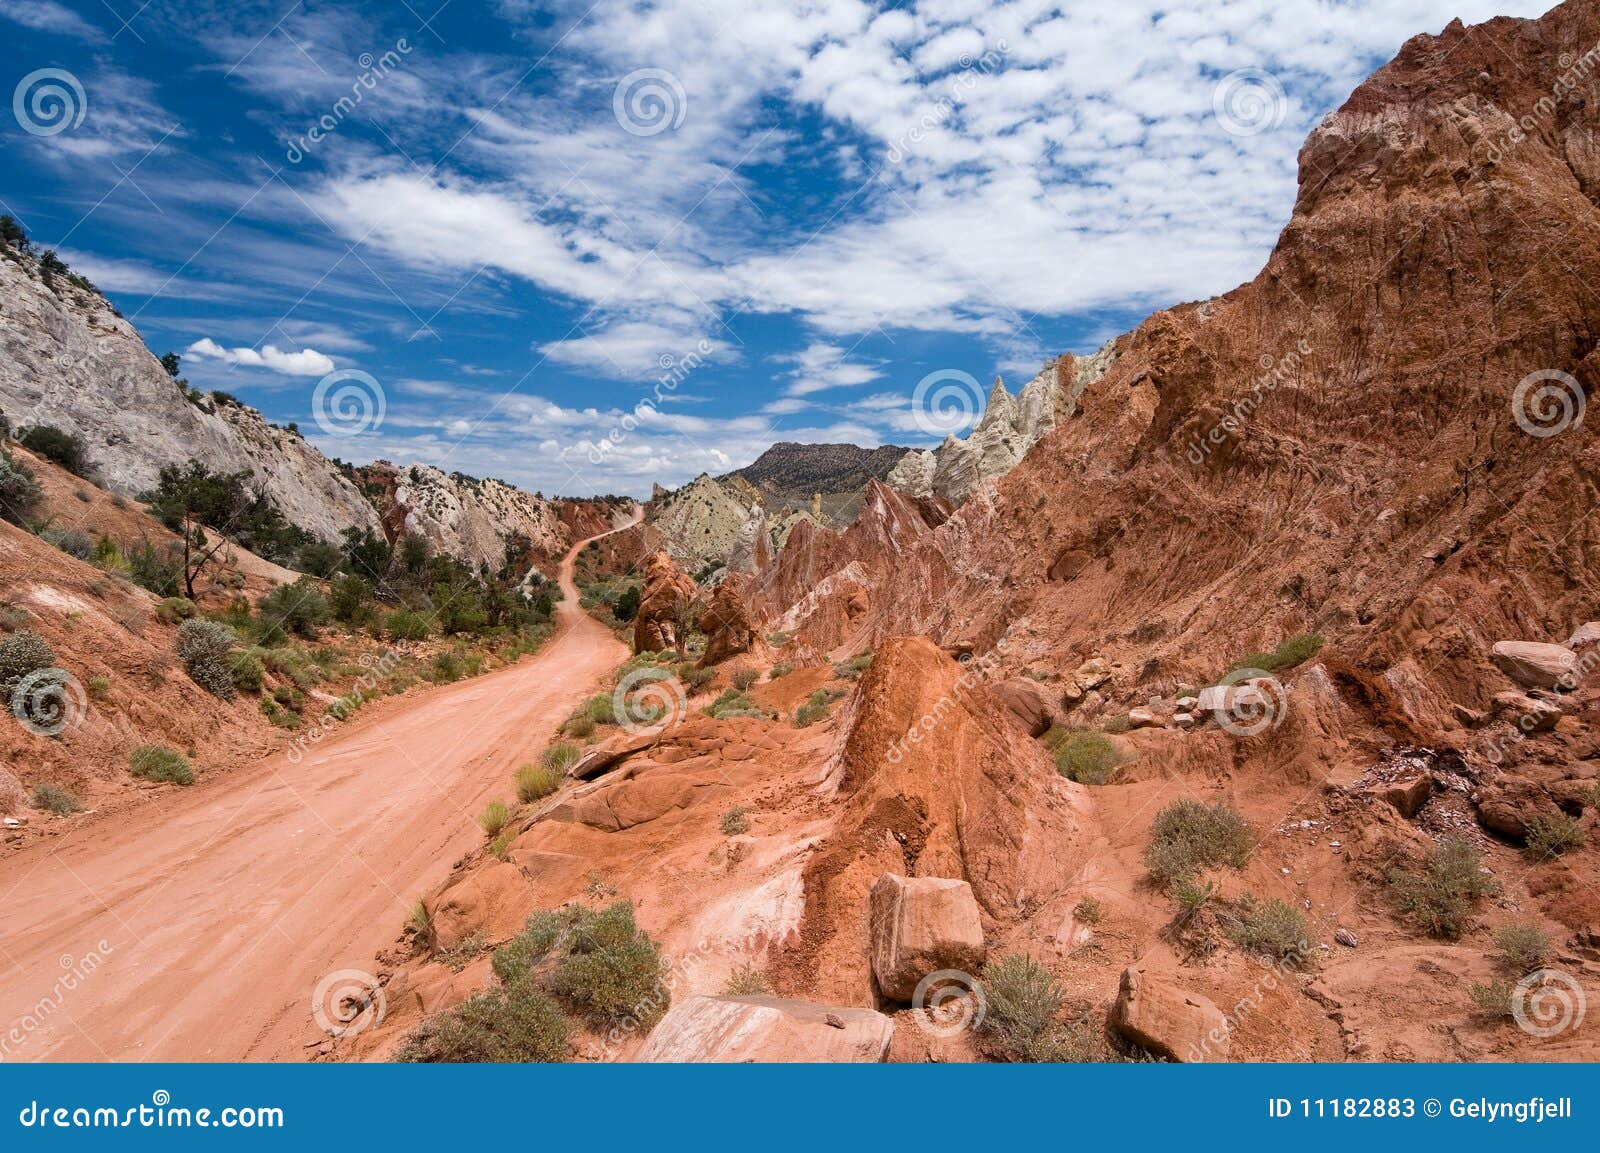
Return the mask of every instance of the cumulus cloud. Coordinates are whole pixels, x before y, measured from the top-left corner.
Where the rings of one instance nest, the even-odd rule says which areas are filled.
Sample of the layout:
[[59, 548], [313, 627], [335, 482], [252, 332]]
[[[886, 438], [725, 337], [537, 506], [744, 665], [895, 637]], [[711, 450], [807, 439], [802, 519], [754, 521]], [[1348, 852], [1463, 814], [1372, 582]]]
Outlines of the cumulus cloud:
[[332, 372], [335, 367], [333, 360], [321, 352], [308, 348], [295, 352], [283, 350], [272, 344], [267, 344], [258, 349], [249, 347], [226, 348], [209, 338], [203, 338], [189, 345], [184, 354], [201, 359], [215, 359], [234, 366], [265, 368], [284, 375], [301, 376], [321, 376]]
[[850, 351], [838, 345], [822, 342], [814, 342], [799, 352], [778, 358], [780, 362], [792, 363], [795, 367], [790, 371], [785, 393], [787, 397], [800, 397], [841, 387], [859, 386], [880, 378], [883, 374], [879, 368], [847, 360]]

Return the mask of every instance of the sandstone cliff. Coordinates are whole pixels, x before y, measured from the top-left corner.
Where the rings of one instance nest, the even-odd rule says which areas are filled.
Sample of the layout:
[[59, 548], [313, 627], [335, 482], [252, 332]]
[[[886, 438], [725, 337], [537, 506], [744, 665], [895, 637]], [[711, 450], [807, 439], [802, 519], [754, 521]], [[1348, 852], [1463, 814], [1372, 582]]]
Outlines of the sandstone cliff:
[[378, 528], [375, 511], [337, 467], [296, 433], [270, 426], [256, 410], [206, 397], [191, 399], [149, 350], [131, 324], [88, 284], [59, 274], [45, 277], [34, 259], [6, 246], [0, 250], [0, 405], [13, 425], [51, 424], [83, 438], [107, 488], [134, 495], [153, 487], [161, 465], [200, 460], [216, 472], [249, 472], [288, 519], [323, 539], [334, 540], [346, 529]]

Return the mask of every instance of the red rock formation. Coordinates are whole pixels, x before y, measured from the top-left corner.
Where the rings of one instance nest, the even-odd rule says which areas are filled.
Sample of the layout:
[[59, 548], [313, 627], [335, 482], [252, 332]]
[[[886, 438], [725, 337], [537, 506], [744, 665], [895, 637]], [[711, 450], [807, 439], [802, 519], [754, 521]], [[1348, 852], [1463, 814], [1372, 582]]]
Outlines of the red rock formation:
[[644, 584], [639, 607], [634, 620], [634, 649], [639, 652], [681, 649], [682, 639], [679, 630], [685, 612], [694, 599], [697, 589], [692, 579], [682, 572], [665, 551], [653, 554], [646, 564]]
[[718, 586], [709, 604], [696, 623], [698, 629], [707, 636], [706, 650], [700, 662], [701, 668], [716, 665], [736, 655], [751, 653], [758, 659], [764, 660], [768, 655], [768, 647], [742, 595], [744, 579], [733, 573]]

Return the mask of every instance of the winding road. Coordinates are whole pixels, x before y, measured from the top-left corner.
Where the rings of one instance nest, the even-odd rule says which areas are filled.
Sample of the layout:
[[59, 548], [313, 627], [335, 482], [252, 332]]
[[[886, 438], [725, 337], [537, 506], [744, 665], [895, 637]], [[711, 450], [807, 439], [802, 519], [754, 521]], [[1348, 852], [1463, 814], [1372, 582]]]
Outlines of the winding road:
[[489, 800], [510, 797], [515, 767], [535, 756], [548, 734], [626, 654], [625, 646], [579, 607], [573, 567], [584, 540], [561, 563], [556, 635], [536, 654], [513, 666], [464, 682], [384, 701], [293, 761], [283, 754], [162, 796], [158, 802], [41, 843], [6, 859], [0, 873], [0, 1060], [303, 1060], [314, 990], [323, 978], [340, 969], [371, 970], [375, 953], [392, 942], [420, 894], [444, 879], [453, 861], [483, 840], [475, 818]]

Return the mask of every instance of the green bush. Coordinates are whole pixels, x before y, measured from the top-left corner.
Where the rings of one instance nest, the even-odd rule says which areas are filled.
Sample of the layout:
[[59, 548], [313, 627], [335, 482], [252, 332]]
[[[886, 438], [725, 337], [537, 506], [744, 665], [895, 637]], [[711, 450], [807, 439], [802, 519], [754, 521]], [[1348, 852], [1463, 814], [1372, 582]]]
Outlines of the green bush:
[[[552, 765], [525, 764], [518, 769], [516, 776], [516, 792], [519, 803], [528, 804], [550, 795], [557, 791], [565, 777], [565, 768]], [[556, 746], [568, 748], [573, 746]]]
[[396, 1055], [397, 1061], [454, 1063], [523, 1062], [554, 1063], [568, 1060], [571, 1025], [557, 1003], [529, 979], [481, 993], [461, 1005], [424, 1023], [408, 1037]]
[[431, 671], [433, 680], [437, 683], [452, 683], [460, 679], [462, 675], [462, 669], [456, 655], [451, 652], [440, 652], [434, 659]]
[[184, 569], [181, 546], [175, 542], [167, 542], [159, 548], [147, 539], [128, 553], [126, 560], [129, 576], [137, 585], [163, 598], [175, 596], [181, 592]]
[[493, 839], [503, 830], [510, 821], [510, 810], [504, 802], [496, 800], [488, 804], [479, 818], [479, 822], [487, 837]]
[[1076, 731], [1065, 736], [1055, 745], [1054, 760], [1059, 773], [1076, 782], [1091, 785], [1102, 785], [1109, 782], [1120, 759], [1114, 744], [1104, 736], [1096, 732]]
[[1494, 940], [1498, 949], [1497, 961], [1509, 972], [1519, 978], [1544, 966], [1551, 953], [1552, 945], [1548, 936], [1534, 924], [1528, 923], [1502, 927], [1494, 932]]
[[1167, 885], [1183, 877], [1190, 877], [1206, 869], [1221, 867], [1242, 868], [1248, 861], [1254, 848], [1251, 828], [1236, 811], [1222, 801], [1210, 805], [1186, 799], [1172, 802], [1160, 812], [1152, 826], [1152, 840], [1145, 853], [1145, 863], [1158, 883]]
[[660, 955], [656, 944], [635, 925], [632, 903], [623, 899], [597, 911], [574, 905], [530, 916], [523, 933], [495, 951], [492, 966], [497, 977], [508, 986], [524, 980], [534, 980], [573, 1010], [598, 1024], [613, 1024], [632, 1018], [648, 1028], [664, 1013], [671, 995], [661, 983]]
[[15, 525], [26, 527], [31, 524], [43, 499], [43, 492], [32, 471], [20, 462], [4, 447], [0, 445], [0, 518]]
[[567, 720], [563, 726], [562, 731], [567, 735], [580, 739], [586, 739], [594, 733], [596, 725], [593, 717], [586, 712], [581, 712]]
[[1252, 652], [1232, 664], [1231, 669], [1258, 669], [1271, 673], [1283, 672], [1307, 661], [1320, 650], [1324, 642], [1319, 634], [1297, 634], [1286, 639], [1270, 652]]
[[1077, 920], [1086, 925], [1098, 925], [1103, 919], [1104, 913], [1102, 903], [1097, 899], [1091, 896], [1086, 896], [1074, 907], [1074, 914]]
[[46, 425], [37, 425], [26, 428], [17, 439], [24, 447], [78, 476], [85, 476], [89, 470], [85, 443], [82, 438], [58, 428]]
[[1525, 854], [1529, 860], [1536, 863], [1546, 861], [1583, 846], [1586, 838], [1578, 820], [1563, 813], [1539, 815], [1528, 821], [1525, 848]]
[[64, 531], [51, 530], [43, 534], [43, 539], [65, 553], [77, 559], [87, 561], [92, 558], [94, 551], [94, 542], [87, 533], [77, 529], [71, 529]]
[[749, 824], [745, 808], [736, 806], [724, 812], [720, 819], [720, 827], [723, 835], [734, 836], [745, 834], [749, 831]]
[[730, 682], [737, 690], [746, 691], [752, 687], [760, 677], [757, 670], [745, 668], [735, 671], [730, 678]]
[[133, 775], [147, 781], [172, 783], [183, 786], [191, 785], [194, 779], [191, 767], [186, 757], [174, 750], [164, 746], [154, 745], [144, 745], [135, 749], [129, 756], [129, 767]]
[[217, 622], [201, 619], [190, 619], [180, 624], [176, 645], [177, 654], [192, 680], [203, 689], [224, 700], [232, 700], [235, 694], [233, 653], [235, 637], [231, 629]]
[[1485, 897], [1498, 892], [1498, 884], [1482, 871], [1482, 854], [1472, 842], [1462, 837], [1451, 836], [1441, 839], [1429, 853], [1421, 868], [1397, 868], [1389, 871], [1387, 879], [1392, 899], [1401, 914], [1429, 935], [1449, 939], [1457, 939], [1466, 928], [1478, 903]]
[[329, 600], [330, 610], [335, 619], [348, 625], [359, 627], [368, 624], [376, 618], [375, 591], [373, 583], [358, 574], [351, 573], [340, 576], [332, 582]]
[[850, 680], [858, 680], [862, 673], [873, 663], [873, 653], [867, 653], [833, 665], [834, 676]]
[[540, 762], [543, 767], [557, 770], [564, 774], [583, 754], [582, 748], [568, 743], [558, 743], [547, 748], [541, 756]]
[[734, 968], [730, 973], [722, 989], [722, 994], [726, 996], [750, 996], [767, 994], [771, 992], [767, 979], [764, 973], [753, 965], [743, 965]]
[[1247, 892], [1235, 904], [1229, 915], [1228, 936], [1241, 948], [1258, 957], [1264, 956], [1279, 960], [1295, 955], [1308, 956], [1311, 945], [1309, 924], [1301, 912], [1280, 899], [1275, 898], [1262, 902]]
[[1012, 1062], [1052, 1062], [1093, 1060], [1097, 1058], [1099, 1046], [1085, 1025], [1069, 1028], [1057, 1022], [1065, 1001], [1062, 987], [1043, 966], [1026, 954], [1014, 953], [982, 967], [981, 980], [988, 1005], [980, 1027], [980, 1041], [995, 1055]]
[[735, 688], [729, 688], [719, 695], [717, 699], [705, 709], [706, 713], [716, 719], [724, 719], [736, 717], [766, 717], [766, 713], [746, 694]]
[[795, 727], [803, 728], [827, 718], [829, 710], [826, 703], [819, 704], [809, 702], [796, 710], [794, 721]]
[[423, 641], [430, 635], [431, 625], [427, 616], [408, 608], [400, 608], [388, 614], [384, 621], [384, 630], [391, 640], [400, 641]]
[[246, 650], [231, 655], [231, 677], [234, 687], [239, 691], [252, 694], [259, 693], [263, 688], [265, 671], [260, 657], [250, 650]]
[[1474, 983], [1469, 990], [1469, 995], [1479, 1010], [1490, 1016], [1508, 1018], [1513, 1017], [1513, 988], [1509, 983], [1499, 980], [1493, 980], [1488, 983]]
[[311, 577], [303, 577], [292, 584], [276, 586], [261, 601], [259, 607], [264, 640], [277, 641], [288, 632], [311, 639], [316, 637], [318, 626], [327, 622], [332, 614], [317, 582]]
[[40, 783], [34, 787], [32, 800], [35, 807], [58, 816], [69, 815], [83, 810], [84, 805], [78, 796], [64, 787], [51, 783]]
[[195, 603], [187, 598], [179, 596], [165, 597], [157, 604], [156, 614], [159, 620], [169, 624], [175, 624], [195, 617], [198, 611]]
[[52, 648], [41, 636], [31, 630], [21, 629], [0, 638], [0, 692], [8, 699], [19, 681], [35, 671], [56, 667], [56, 657]]

